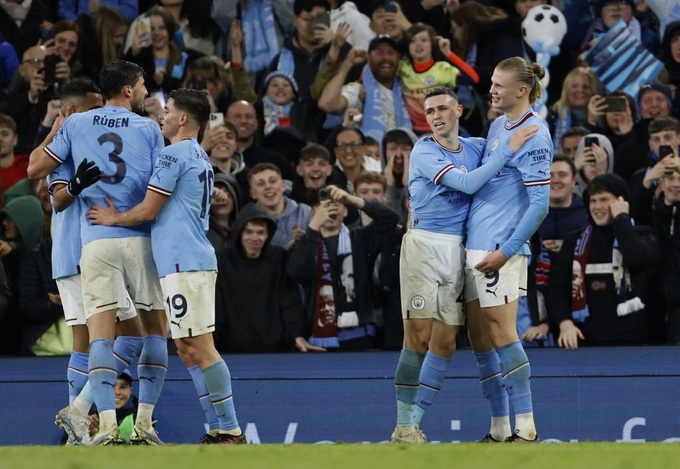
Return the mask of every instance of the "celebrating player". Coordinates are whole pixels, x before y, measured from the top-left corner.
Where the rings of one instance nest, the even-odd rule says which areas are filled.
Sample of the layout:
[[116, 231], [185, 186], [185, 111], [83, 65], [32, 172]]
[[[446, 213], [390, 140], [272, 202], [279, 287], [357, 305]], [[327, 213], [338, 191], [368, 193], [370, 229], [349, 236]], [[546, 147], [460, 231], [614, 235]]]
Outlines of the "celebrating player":
[[[539, 126], [536, 135], [497, 174], [474, 195], [468, 218], [466, 249], [466, 319], [470, 340], [477, 357], [483, 394], [488, 399], [491, 413], [491, 429], [482, 441], [539, 442], [534, 423], [529, 379], [531, 375], [529, 361], [518, 338], [516, 328], [518, 297], [526, 294], [528, 245], [527, 241], [540, 225], [549, 209], [550, 174], [553, 146], [547, 127], [530, 107], [541, 95], [544, 71], [539, 64], [530, 63], [519, 56], [502, 60], [493, 71], [491, 91], [492, 108], [505, 113], [492, 123], [488, 136], [483, 162], [493, 160], [496, 154], [505, 152], [512, 132], [530, 126]], [[512, 402], [515, 415], [515, 432], [510, 431], [508, 398]]]
[[[167, 369], [167, 324], [160, 285], [151, 253], [150, 226], [146, 224], [133, 228], [95, 226], [88, 223], [85, 217], [87, 207], [99, 203], [103, 205], [106, 197], [114, 200], [117, 206], [126, 209], [133, 207], [142, 200], [157, 157], [163, 147], [163, 138], [156, 123], [139, 115], [134, 111], [141, 111], [147, 91], [144, 85], [144, 71], [137, 64], [115, 59], [103, 68], [100, 77], [100, 86], [107, 103], [105, 107], [71, 115], [41, 155], [30, 160], [28, 175], [33, 179], [44, 177], [65, 161], [72, 160], [74, 168], [79, 168], [86, 158], [91, 160], [102, 170], [101, 181], [84, 189], [81, 176], [73, 178], [72, 195], [77, 195], [81, 210], [81, 233], [83, 245], [81, 259], [83, 300], [90, 339], [89, 380], [99, 415], [99, 432], [90, 443], [94, 445], [123, 444], [116, 421], [114, 383], [120, 371], [112, 348], [115, 335], [116, 314], [128, 307], [127, 288], [139, 312], [146, 335], [139, 360], [140, 404], [131, 440], [132, 444], [161, 444], [152, 425], [152, 412], [162, 389]], [[82, 419], [72, 407], [58, 412], [57, 421], [76, 442], [82, 439]]]
[[200, 396], [203, 392], [198, 389], [204, 383], [210, 395], [210, 402], [204, 401], [207, 407], [211, 405], [220, 421], [219, 433], [205, 436], [201, 443], [233, 444], [246, 443], [245, 437], [238, 424], [233, 403], [229, 369], [215, 348], [212, 335], [215, 325], [215, 289], [217, 266], [215, 252], [206, 235], [209, 225], [210, 203], [213, 187], [214, 176], [209, 158], [197, 141], [199, 129], [209, 120], [210, 108], [206, 95], [200, 90], [179, 89], [171, 92], [165, 110], [160, 116], [163, 135], [173, 143], [164, 149], [159, 156], [144, 201], [126, 212], [118, 212], [110, 201], [107, 207], [93, 206], [86, 215], [93, 225], [130, 227], [155, 220], [151, 228], [152, 249], [165, 299], [172, 334], [180, 356], [192, 375]]
[[404, 331], [404, 343], [395, 375], [395, 383], [397, 398], [397, 425], [391, 440], [398, 443], [418, 443], [427, 442], [419, 427], [420, 421], [441, 388], [449, 362], [455, 352], [455, 338], [459, 328], [464, 322], [461, 297], [464, 285], [464, 253], [463, 238], [472, 194], [491, 178], [536, 131], [537, 127], [527, 127], [515, 134], [505, 152], [499, 152], [483, 166], [479, 167], [485, 140], [477, 138], [458, 138], [458, 123], [463, 110], [451, 88], [434, 88], [424, 99], [425, 115], [433, 134], [418, 141], [411, 153], [408, 184], [411, 206], [410, 228], [402, 242], [400, 265], [401, 291]]

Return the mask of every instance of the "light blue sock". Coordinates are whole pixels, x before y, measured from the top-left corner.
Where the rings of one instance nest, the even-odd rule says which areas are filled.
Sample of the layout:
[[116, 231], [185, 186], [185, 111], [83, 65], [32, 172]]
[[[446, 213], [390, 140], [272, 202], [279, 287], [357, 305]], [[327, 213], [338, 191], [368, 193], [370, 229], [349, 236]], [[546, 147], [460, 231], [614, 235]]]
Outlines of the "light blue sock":
[[113, 354], [112, 345], [107, 339], [97, 339], [90, 343], [89, 358], [89, 379], [95, 403], [99, 412], [110, 410], [115, 410], [114, 388], [117, 375], [115, 365], [116, 361]]
[[484, 397], [488, 400], [491, 417], [503, 417], [509, 415], [509, 403], [508, 396], [505, 389], [501, 373], [501, 366], [499, 356], [495, 349], [490, 351], [482, 353], [475, 353], [478, 364], [480, 380]]
[[[139, 353], [142, 347], [144, 339], [142, 337], [130, 336], [120, 336], [115, 339], [113, 347], [113, 352], [115, 360], [116, 370], [117, 376], [127, 369], [132, 361]], [[91, 404], [91, 403], [95, 401], [89, 381], [83, 388], [80, 393], [80, 397]]]
[[419, 425], [425, 412], [431, 407], [442, 386], [450, 360], [446, 358], [436, 355], [428, 351], [425, 356], [420, 372], [419, 380], [420, 384], [414, 400], [415, 404], [414, 409], [414, 423]]
[[506, 390], [510, 400], [513, 405], [514, 414], [521, 414], [533, 412], [530, 384], [531, 372], [530, 365], [526, 354], [520, 342], [518, 341], [497, 349]]
[[234, 407], [230, 373], [228, 368], [224, 360], [220, 361], [202, 370], [206, 386], [210, 393], [210, 399], [218, 417], [220, 430], [233, 430], [239, 427]]
[[139, 355], [144, 343], [144, 338], [136, 336], [119, 336], [114, 339], [113, 352], [116, 359], [116, 368], [119, 375], [128, 368], [134, 359]]
[[210, 399], [210, 394], [206, 385], [205, 378], [199, 367], [196, 365], [188, 368], [190, 374], [199, 399], [199, 402], [202, 408], [209, 426], [209, 430], [219, 430], [219, 420], [214, 407]]
[[414, 425], [413, 416], [414, 400], [419, 387], [419, 378], [424, 356], [414, 351], [402, 349], [397, 367], [395, 373], [395, 384], [397, 403], [397, 426], [410, 426]]
[[167, 340], [165, 337], [150, 335], [145, 338], [138, 364], [139, 389], [139, 402], [145, 404], [155, 406], [157, 402], [161, 392], [167, 372], [168, 362]]
[[72, 351], [70, 357], [67, 369], [67, 375], [69, 398], [69, 404], [71, 404], [85, 386], [88, 380], [88, 366], [89, 357], [88, 353]]

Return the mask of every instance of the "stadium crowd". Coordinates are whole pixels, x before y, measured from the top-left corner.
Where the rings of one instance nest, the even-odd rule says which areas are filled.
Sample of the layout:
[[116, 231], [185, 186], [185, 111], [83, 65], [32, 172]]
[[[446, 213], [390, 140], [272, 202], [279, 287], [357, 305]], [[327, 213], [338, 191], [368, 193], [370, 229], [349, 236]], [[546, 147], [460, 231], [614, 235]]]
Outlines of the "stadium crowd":
[[[369, 0], [356, 2], [337, 0], [95, 0], [74, 2], [50, 0], [0, 0], [0, 259], [0, 355], [69, 355], [73, 344], [53, 273], [51, 220], [55, 213], [45, 180], [28, 180], [29, 155], [43, 142], [64, 109], [62, 90], [71, 80], [88, 79], [98, 85], [102, 68], [116, 58], [134, 62], [145, 71], [144, 116], [158, 122], [173, 90], [185, 88], [205, 91], [211, 107], [210, 120], [197, 136], [215, 173], [208, 236], [219, 264], [215, 295], [215, 346], [220, 353], [402, 349], [403, 334], [398, 255], [409, 218], [409, 156], [416, 142], [430, 131], [422, 108], [426, 93], [436, 86], [454, 87], [465, 110], [460, 119], [460, 136], [484, 137], [497, 114], [490, 110], [489, 93], [493, 68], [504, 58], [519, 56], [535, 62], [537, 53], [523, 40], [522, 23], [529, 9], [550, 0]], [[532, 239], [527, 296], [520, 299], [517, 328], [525, 346], [576, 348], [585, 345], [680, 344], [680, 202], [680, 2], [676, 0], [552, 0], [566, 22], [566, 34], [550, 62], [546, 121], [556, 150], [550, 169], [550, 210]], [[630, 93], [608, 88], [588, 62], [587, 51], [620, 20], [642, 48], [663, 62], [662, 71]], [[458, 335], [459, 346], [469, 345], [464, 329]], [[328, 186], [333, 186], [334, 204], [328, 204]]]

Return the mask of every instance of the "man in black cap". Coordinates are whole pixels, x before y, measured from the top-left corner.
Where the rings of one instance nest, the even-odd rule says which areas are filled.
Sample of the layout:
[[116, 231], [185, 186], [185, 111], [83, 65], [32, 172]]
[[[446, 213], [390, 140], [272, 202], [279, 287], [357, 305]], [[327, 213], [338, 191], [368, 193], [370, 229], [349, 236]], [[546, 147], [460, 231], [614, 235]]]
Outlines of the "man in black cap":
[[589, 182], [584, 195], [584, 203], [588, 207], [589, 223], [585, 228], [566, 236], [556, 262], [551, 266], [550, 291], [548, 309], [550, 317], [559, 331], [558, 345], [570, 349], [576, 349], [580, 345], [614, 345], [639, 344], [647, 342], [647, 317], [645, 306], [649, 300], [649, 288], [650, 269], [655, 266], [658, 258], [658, 243], [650, 227], [634, 226], [629, 215], [629, 190], [625, 180], [614, 174], [605, 174], [596, 177]]
[[[372, 137], [380, 142], [385, 132], [398, 128], [412, 129], [411, 121], [404, 103], [400, 79], [396, 75], [399, 60], [401, 56], [397, 42], [390, 35], [379, 35], [370, 41], [368, 52], [353, 47], [341, 63], [336, 73], [325, 86], [318, 102], [319, 108], [328, 113], [341, 114], [352, 108], [361, 109], [363, 114], [360, 127], [364, 135]], [[367, 62], [362, 71], [360, 80], [344, 85], [348, 75], [353, 67]]]

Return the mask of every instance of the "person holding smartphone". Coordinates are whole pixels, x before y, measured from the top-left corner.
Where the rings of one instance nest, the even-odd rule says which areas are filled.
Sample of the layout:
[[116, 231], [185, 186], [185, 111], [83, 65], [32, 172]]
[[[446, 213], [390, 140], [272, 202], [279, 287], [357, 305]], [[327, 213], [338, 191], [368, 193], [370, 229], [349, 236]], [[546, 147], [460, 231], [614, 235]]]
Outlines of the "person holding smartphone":
[[633, 134], [633, 128], [638, 121], [637, 114], [637, 107], [633, 98], [622, 91], [616, 91], [605, 95], [597, 94], [591, 97], [588, 103], [588, 114], [585, 126], [595, 133], [600, 133], [606, 136], [610, 140], [616, 152], [619, 146]]
[[583, 192], [588, 182], [598, 175], [613, 172], [614, 162], [614, 150], [608, 138], [601, 134], [596, 134], [592, 133], [585, 136], [578, 144], [574, 161], [577, 172], [577, 182], [576, 191], [580, 196]]
[[678, 149], [680, 145], [680, 121], [672, 117], [655, 117], [649, 124], [649, 144], [648, 165], [638, 170], [632, 175], [630, 183], [632, 195], [632, 215], [637, 223], [648, 225], [652, 224], [652, 208], [656, 198], [659, 194], [660, 181], [665, 176], [680, 167], [680, 158], [678, 158]]

